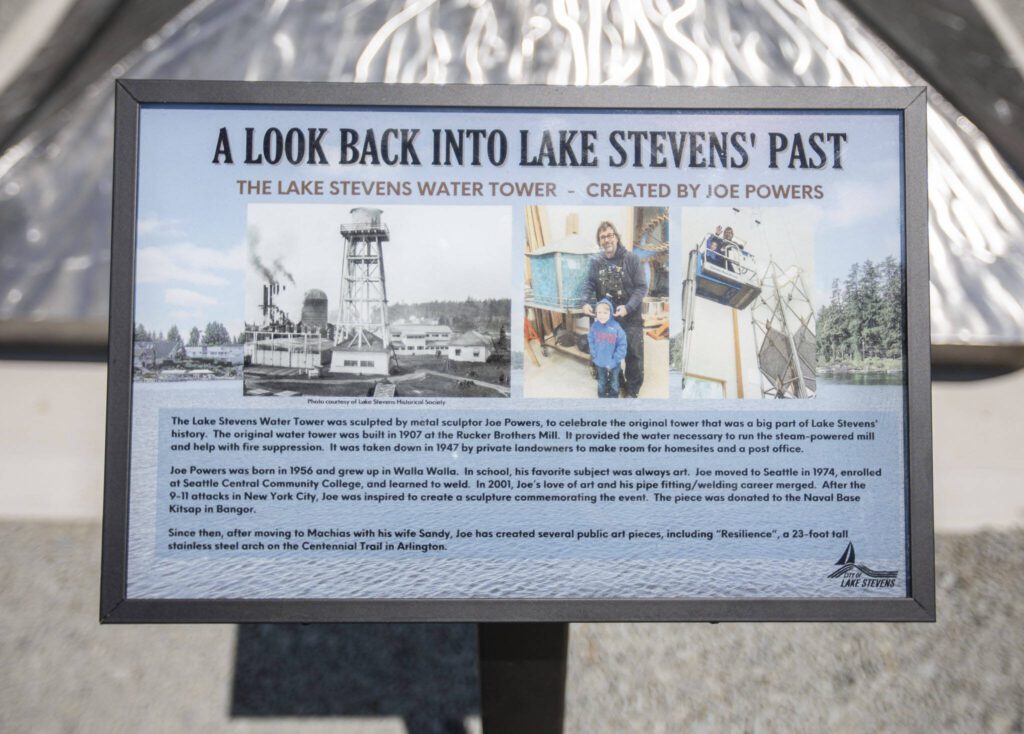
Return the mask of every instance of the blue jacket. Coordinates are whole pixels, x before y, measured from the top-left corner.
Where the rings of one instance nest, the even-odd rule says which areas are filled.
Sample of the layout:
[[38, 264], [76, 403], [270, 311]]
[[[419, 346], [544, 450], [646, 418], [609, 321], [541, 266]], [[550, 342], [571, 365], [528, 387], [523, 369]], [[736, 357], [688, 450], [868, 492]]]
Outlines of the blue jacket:
[[[606, 368], [617, 367], [625, 357], [627, 350], [627, 337], [625, 332], [612, 315], [606, 324], [602, 324], [595, 319], [590, 329], [588, 337], [591, 359], [597, 367]], [[606, 298], [601, 303], [607, 303], [614, 310], [610, 300]]]

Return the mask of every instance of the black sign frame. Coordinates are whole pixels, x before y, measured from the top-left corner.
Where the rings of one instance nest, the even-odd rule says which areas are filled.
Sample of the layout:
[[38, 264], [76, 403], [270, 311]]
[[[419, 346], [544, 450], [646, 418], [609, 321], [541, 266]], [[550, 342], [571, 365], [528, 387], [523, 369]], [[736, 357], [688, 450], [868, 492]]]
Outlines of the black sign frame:
[[[116, 82], [114, 171], [103, 541], [100, 618], [103, 623], [390, 622], [776, 621], [935, 621], [935, 592], [932, 470], [926, 111], [926, 92], [920, 87], [868, 89], [840, 88], [571, 88], [528, 86], [464, 86], [133, 80]], [[152, 104], [308, 107], [505, 108], [672, 111], [723, 109], [735, 111], [896, 111], [901, 115], [903, 140], [906, 339], [906, 398], [908, 556], [909, 596], [897, 599], [769, 598], [589, 599], [141, 599], [127, 596], [134, 303], [140, 108]]]

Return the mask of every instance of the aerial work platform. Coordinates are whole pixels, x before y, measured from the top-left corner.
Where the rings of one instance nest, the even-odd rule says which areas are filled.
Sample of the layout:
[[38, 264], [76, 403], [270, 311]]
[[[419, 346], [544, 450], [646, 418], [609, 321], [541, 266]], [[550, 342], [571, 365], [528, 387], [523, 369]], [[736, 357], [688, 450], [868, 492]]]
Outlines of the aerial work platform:
[[755, 267], [755, 259], [741, 244], [713, 234], [708, 234], [696, 249], [696, 295], [742, 311], [760, 295], [762, 289], [756, 280]]
[[[696, 319], [697, 297], [727, 307], [732, 316], [733, 350], [735, 354], [735, 397], [744, 398], [737, 313], [748, 307], [758, 299], [762, 292], [762, 285], [755, 271], [756, 265], [755, 259], [741, 243], [708, 233], [689, 253], [686, 277], [683, 286], [681, 347], [681, 365], [684, 391], [686, 387]], [[719, 385], [725, 398], [727, 380], [709, 377], [710, 372], [697, 379], [714, 382]]]

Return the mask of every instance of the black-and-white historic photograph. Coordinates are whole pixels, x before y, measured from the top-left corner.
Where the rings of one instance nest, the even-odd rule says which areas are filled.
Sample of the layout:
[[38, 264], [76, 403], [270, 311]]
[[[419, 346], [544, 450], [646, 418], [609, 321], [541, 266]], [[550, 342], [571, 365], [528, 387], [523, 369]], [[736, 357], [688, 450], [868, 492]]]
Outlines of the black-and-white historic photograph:
[[350, 206], [260, 204], [248, 207], [248, 257], [245, 304], [244, 357], [244, 391], [246, 396], [459, 397], [493, 398], [510, 396], [510, 263], [511, 209], [503, 207]]

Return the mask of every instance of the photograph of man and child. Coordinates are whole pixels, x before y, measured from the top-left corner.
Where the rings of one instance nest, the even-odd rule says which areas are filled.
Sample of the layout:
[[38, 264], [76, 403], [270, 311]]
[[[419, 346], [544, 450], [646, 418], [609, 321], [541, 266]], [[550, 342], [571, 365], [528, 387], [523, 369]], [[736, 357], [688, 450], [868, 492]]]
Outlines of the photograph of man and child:
[[[528, 230], [527, 255], [527, 358], [524, 362], [524, 393], [525, 397], [634, 398], [667, 397], [668, 343], [661, 335], [667, 328], [667, 280], [668, 216], [664, 210], [626, 207], [599, 208], [533, 207], [533, 217], [537, 222], [532, 249]], [[555, 306], [545, 300], [544, 289], [555, 282], [563, 299]], [[552, 237], [548, 229], [558, 231], [564, 220], [569, 231]], [[532, 348], [530, 329], [534, 334], [542, 349]], [[556, 270], [555, 278], [548, 277], [547, 270]]]
[[[599, 398], [617, 398], [620, 394], [620, 378], [623, 395], [630, 398], [638, 397], [644, 378], [644, 341], [642, 315], [643, 301], [648, 291], [648, 284], [639, 258], [621, 244], [621, 239], [612, 222], [604, 221], [598, 227], [596, 237], [601, 253], [591, 259], [583, 295], [582, 313], [594, 319], [587, 336], [591, 361], [597, 372], [597, 393]], [[624, 360], [625, 372], [621, 371]]]

